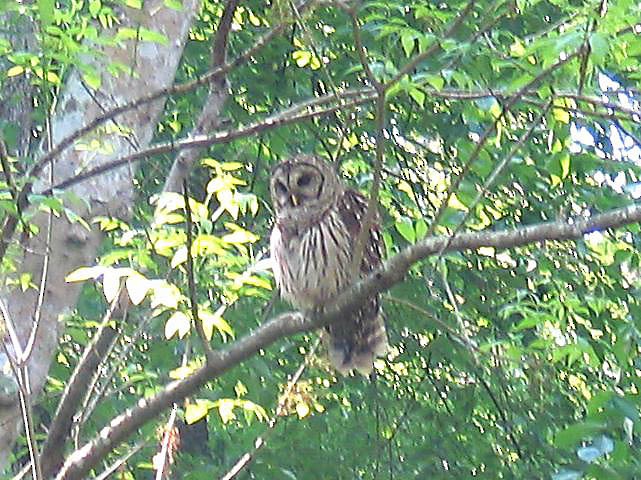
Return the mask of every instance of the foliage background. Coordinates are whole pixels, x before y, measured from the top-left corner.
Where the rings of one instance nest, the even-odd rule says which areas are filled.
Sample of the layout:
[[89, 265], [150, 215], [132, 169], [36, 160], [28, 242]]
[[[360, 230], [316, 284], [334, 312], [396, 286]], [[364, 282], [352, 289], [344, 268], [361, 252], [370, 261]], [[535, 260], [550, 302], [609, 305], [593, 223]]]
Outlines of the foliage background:
[[[172, 470], [176, 478], [197, 479], [223, 475], [267, 431], [268, 441], [246, 473], [248, 478], [635, 478], [639, 469], [639, 245], [637, 224], [617, 230], [593, 233], [576, 242], [550, 242], [506, 250], [482, 249], [435, 256], [415, 265], [406, 279], [387, 293], [385, 306], [392, 351], [376, 364], [376, 379], [337, 378], [313, 348], [315, 335], [301, 335], [281, 341], [218, 378], [180, 405], [180, 417], [201, 426], [181, 429], [182, 440]], [[639, 172], [639, 26], [641, 11], [637, 2], [526, 1], [364, 2], [353, 7], [357, 25], [340, 3], [321, 3], [308, 13], [299, 13], [285, 2], [243, 1], [234, 14], [228, 57], [237, 58], [266, 30], [286, 18], [289, 27], [247, 62], [229, 73], [223, 130], [239, 129], [315, 97], [372, 87], [358, 54], [355, 32], [360, 33], [369, 68], [378, 81], [399, 80], [387, 91], [384, 160], [379, 200], [388, 257], [429, 234], [450, 235], [461, 229], [492, 232], [557, 219], [584, 217], [633, 203]], [[247, 334], [268, 318], [289, 307], [274, 299], [271, 276], [265, 262], [271, 219], [268, 190], [269, 168], [299, 150], [338, 160], [345, 182], [369, 193], [374, 173], [376, 114], [372, 101], [207, 148], [190, 178], [194, 241], [188, 243], [182, 195], [160, 193], [175, 154], [147, 157], [133, 179], [139, 192], [131, 221], [104, 217], [96, 220], [107, 235], [95, 268], [77, 270], [68, 280], [89, 280], [76, 311], [68, 317], [48, 385], [34, 409], [43, 427], [51, 419], [65, 383], [123, 279], [134, 304], [117, 324], [118, 338], [81, 413], [84, 421], [74, 433], [77, 446], [94, 436], [111, 418], [204, 361], [193, 325], [189, 298], [196, 298], [205, 329], [215, 349]], [[82, 59], [97, 54], [92, 45], [136, 38], [139, 43], [172, 41], [155, 32], [119, 29], [117, 20], [124, 3], [96, 1], [0, 5], [8, 16], [17, 9], [38, 24], [37, 44], [27, 50], [1, 39], [5, 82], [23, 75], [33, 85], [34, 132], [45, 132], [48, 115], [72, 67], [79, 68], [89, 89], [101, 89], [100, 79]], [[192, 29], [175, 82], [187, 82], [210, 69], [210, 49], [224, 4], [206, 0]], [[154, 141], [174, 141], [188, 136], [207, 96], [205, 87], [169, 97]], [[168, 419], [164, 415], [143, 428], [105, 460], [107, 464], [139, 444], [140, 448], [119, 471], [120, 478], [152, 478], [159, 433]], [[9, 257], [3, 261], [7, 280], [35, 288]], [[28, 153], [14, 157], [12, 168], [18, 177], [37, 155], [37, 137]], [[61, 214], [73, 208], [56, 195], [31, 202]], [[0, 122], [8, 152], [17, 151], [16, 124]], [[0, 206], [6, 216], [17, 213], [6, 181]], [[194, 255], [195, 292], [188, 291], [187, 244]], [[14, 449], [15, 469], [29, 458], [24, 441]], [[308, 355], [303, 378], [288, 390], [287, 381]], [[429, 51], [425, 58], [399, 79], [395, 76], [414, 58]], [[123, 76], [129, 67], [110, 62], [111, 72]], [[444, 32], [464, 13], [464, 21], [449, 37]], [[266, 427], [281, 401], [275, 428]], [[616, 81], [616, 91], [604, 88], [605, 78]], [[87, 148], [103, 148], [99, 134]], [[166, 8], [179, 8], [179, 2], [166, 2]]]

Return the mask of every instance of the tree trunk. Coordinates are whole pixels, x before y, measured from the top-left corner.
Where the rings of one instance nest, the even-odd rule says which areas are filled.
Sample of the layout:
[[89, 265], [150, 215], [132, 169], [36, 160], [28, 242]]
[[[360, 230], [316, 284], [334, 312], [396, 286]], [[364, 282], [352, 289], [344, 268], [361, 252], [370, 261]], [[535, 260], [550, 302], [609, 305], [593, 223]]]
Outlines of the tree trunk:
[[[142, 10], [124, 8], [121, 12], [121, 26], [134, 28], [141, 27], [162, 33], [169, 41], [165, 44], [130, 41], [122, 48], [104, 48], [105, 59], [100, 57], [93, 64], [101, 76], [101, 87], [95, 92], [84, 84], [78, 72], [74, 72], [67, 81], [52, 123], [53, 145], [114, 106], [125, 104], [148, 93], [171, 85], [185, 44], [190, 26], [199, 6], [198, 0], [184, 0], [182, 12], [165, 7], [162, 0], [147, 0]], [[63, 280], [67, 274], [80, 266], [93, 264], [102, 236], [94, 227], [90, 232], [78, 223], [71, 224], [64, 216], [52, 217], [49, 243], [49, 216], [43, 214], [36, 218], [40, 233], [22, 245], [14, 246], [19, 255], [18, 268], [20, 273], [32, 273], [34, 284], [39, 285], [48, 251], [49, 262], [34, 349], [27, 363], [32, 395], [37, 395], [42, 389], [57, 346], [62, 320], [75, 307], [81, 284], [68, 284]], [[93, 151], [80, 151], [70, 147], [56, 160], [52, 176], [57, 183], [75, 175], [79, 170], [94, 167], [147, 145], [151, 140], [165, 101], [158, 101], [117, 117], [114, 121], [128, 132], [127, 136], [109, 133], [101, 128], [98, 137], [102, 144], [108, 145], [113, 153], [108, 155]], [[85, 203], [77, 206], [68, 202], [64, 205], [88, 220], [97, 215], [108, 215], [127, 219], [130, 215], [130, 207], [134, 198], [133, 173], [131, 168], [123, 167], [74, 186], [72, 192]], [[23, 349], [34, 326], [38, 302], [38, 293], [34, 288], [25, 293], [18, 289], [4, 292], [3, 296]], [[5, 463], [21, 427], [19, 408], [14, 404], [0, 407], [0, 466]], [[117, 62], [131, 66], [131, 75], [121, 74], [117, 79], [106, 71], [108, 62]], [[37, 193], [49, 186], [50, 174], [48, 168], [33, 187]]]

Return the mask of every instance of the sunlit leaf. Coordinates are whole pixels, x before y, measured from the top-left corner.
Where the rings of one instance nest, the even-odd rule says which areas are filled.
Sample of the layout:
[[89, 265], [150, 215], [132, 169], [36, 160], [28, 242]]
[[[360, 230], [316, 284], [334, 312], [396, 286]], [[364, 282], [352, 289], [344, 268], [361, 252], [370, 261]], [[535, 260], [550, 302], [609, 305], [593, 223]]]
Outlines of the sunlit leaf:
[[196, 401], [196, 403], [188, 403], [185, 408], [184, 418], [187, 424], [192, 424], [204, 418], [208, 414], [210, 406], [208, 402], [200, 401]]
[[179, 338], [183, 338], [189, 332], [191, 327], [191, 323], [189, 317], [184, 313], [179, 311], [175, 311], [170, 317], [165, 324], [165, 338], [170, 339], [177, 334]]
[[147, 293], [151, 287], [151, 285], [147, 278], [142, 275], [138, 273], [133, 273], [127, 277], [125, 284], [129, 296], [131, 300], [134, 305], [139, 305], [144, 299]]
[[96, 266], [92, 267], [81, 267], [68, 274], [65, 278], [65, 282], [73, 282], [84, 281], [90, 279], [96, 279], [106, 271], [105, 267], [101, 266]]
[[221, 399], [216, 402], [218, 408], [219, 414], [223, 423], [225, 424], [235, 419], [236, 417], [233, 411], [235, 406], [234, 400], [230, 399]]

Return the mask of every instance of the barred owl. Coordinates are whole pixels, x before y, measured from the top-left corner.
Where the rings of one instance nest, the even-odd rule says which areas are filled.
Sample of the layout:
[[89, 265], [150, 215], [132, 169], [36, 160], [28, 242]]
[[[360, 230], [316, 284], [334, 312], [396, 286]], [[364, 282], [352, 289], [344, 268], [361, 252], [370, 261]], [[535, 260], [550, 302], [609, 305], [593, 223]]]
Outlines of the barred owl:
[[[354, 248], [367, 208], [367, 199], [357, 191], [345, 187], [331, 165], [313, 155], [300, 155], [276, 165], [272, 173], [270, 187], [275, 213], [275, 224], [272, 231], [270, 244], [276, 281], [283, 298], [299, 309], [311, 310], [322, 306], [347, 288], [351, 283], [350, 272]], [[354, 369], [366, 375], [372, 371], [374, 358], [387, 350], [387, 339], [379, 295], [370, 299], [357, 311], [325, 328], [322, 334], [332, 364], [340, 373], [345, 374]], [[364, 277], [381, 265], [382, 249], [380, 232], [376, 219], [369, 230], [364, 247], [359, 276]]]

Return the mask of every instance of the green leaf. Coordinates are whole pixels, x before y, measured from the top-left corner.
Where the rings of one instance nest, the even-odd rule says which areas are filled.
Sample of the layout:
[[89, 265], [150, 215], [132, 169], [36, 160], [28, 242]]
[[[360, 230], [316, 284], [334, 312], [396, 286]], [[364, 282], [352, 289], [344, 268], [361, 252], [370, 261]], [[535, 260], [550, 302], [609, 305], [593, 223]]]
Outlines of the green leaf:
[[611, 42], [607, 35], [600, 32], [595, 32], [591, 34], [589, 42], [590, 44], [590, 57], [593, 62], [598, 65], [602, 65], [608, 54], [610, 49]]
[[89, 12], [92, 17], [95, 18], [101, 10], [102, 4], [101, 0], [90, 0], [89, 3]]
[[164, 4], [166, 7], [176, 11], [183, 11], [184, 7], [182, 1], [183, 0], [163, 0]]
[[564, 179], [569, 175], [570, 171], [570, 164], [571, 158], [569, 154], [570, 153], [565, 153], [560, 156], [559, 160], [561, 168], [561, 172], [562, 172], [561, 178]]
[[414, 243], [416, 239], [416, 236], [412, 221], [412, 220], [406, 217], [403, 217], [395, 223], [395, 227], [402, 237], [410, 243]]
[[579, 444], [582, 441], [604, 431], [606, 426], [600, 422], [588, 421], [581, 423], [575, 424], [567, 427], [563, 430], [557, 433], [555, 437], [554, 444], [559, 448], [572, 448]]
[[424, 92], [417, 88], [414, 88], [409, 91], [410, 98], [411, 97], [420, 107], [424, 107], [424, 104], [426, 96]]
[[54, 22], [54, 0], [37, 0], [38, 11], [39, 11], [41, 23], [44, 28], [50, 25]]
[[101, 86], [102, 82], [101, 77], [99, 73], [93, 69], [89, 68], [84, 68], [86, 69], [82, 69], [82, 76], [83, 80], [90, 88], [94, 90], [98, 90]]
[[406, 32], [401, 35], [401, 43], [406, 56], [406, 57], [410, 57], [414, 49], [415, 45], [415, 33], [412, 31]]
[[167, 38], [163, 33], [156, 31], [140, 27], [138, 31], [138, 34], [141, 41], [144, 41], [163, 45], [167, 45], [169, 42]]

